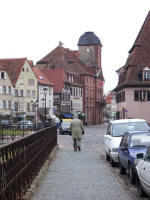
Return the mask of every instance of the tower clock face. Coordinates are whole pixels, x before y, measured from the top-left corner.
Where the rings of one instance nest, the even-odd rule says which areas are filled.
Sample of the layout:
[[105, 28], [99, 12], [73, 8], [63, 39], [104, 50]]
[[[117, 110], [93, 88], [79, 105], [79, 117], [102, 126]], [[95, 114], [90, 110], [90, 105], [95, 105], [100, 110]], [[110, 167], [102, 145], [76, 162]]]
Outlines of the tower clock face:
[[91, 49], [87, 48], [86, 51], [89, 52], [90, 50]]

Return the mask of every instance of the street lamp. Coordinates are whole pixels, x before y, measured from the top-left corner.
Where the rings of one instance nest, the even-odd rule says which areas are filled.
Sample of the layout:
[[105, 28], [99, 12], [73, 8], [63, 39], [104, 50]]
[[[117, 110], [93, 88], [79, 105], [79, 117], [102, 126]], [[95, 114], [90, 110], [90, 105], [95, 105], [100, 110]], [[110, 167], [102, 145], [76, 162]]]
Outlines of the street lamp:
[[33, 105], [35, 109], [35, 127], [37, 123], [38, 107], [38, 101], [37, 99], [34, 103], [33, 100], [31, 100], [31, 102]]
[[44, 87], [43, 90], [45, 97], [45, 98], [41, 100], [45, 100], [45, 117], [44, 121], [46, 121], [46, 97], [48, 88], [46, 87]]

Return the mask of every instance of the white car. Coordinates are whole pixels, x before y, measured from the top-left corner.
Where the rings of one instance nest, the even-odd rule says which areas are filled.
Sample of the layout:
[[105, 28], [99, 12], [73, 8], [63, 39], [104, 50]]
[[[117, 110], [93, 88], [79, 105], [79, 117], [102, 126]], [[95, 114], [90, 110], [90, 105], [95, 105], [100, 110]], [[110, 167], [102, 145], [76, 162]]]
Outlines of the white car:
[[109, 123], [106, 131], [104, 137], [104, 145], [106, 156], [106, 160], [110, 161], [112, 167], [115, 166], [116, 163], [119, 162], [118, 157], [118, 151], [119, 147], [122, 137], [123, 136], [125, 132], [130, 131], [145, 131], [149, 130], [149, 127], [146, 121], [142, 119], [119, 119], [121, 120], [116, 120], [112, 121]]
[[[148, 148], [145, 157], [143, 154], [144, 159], [139, 161], [136, 167], [138, 176], [137, 179], [137, 191], [140, 197], [141, 196], [145, 196], [145, 192], [149, 197], [150, 195], [150, 145]], [[137, 155], [138, 157], [138, 154]]]

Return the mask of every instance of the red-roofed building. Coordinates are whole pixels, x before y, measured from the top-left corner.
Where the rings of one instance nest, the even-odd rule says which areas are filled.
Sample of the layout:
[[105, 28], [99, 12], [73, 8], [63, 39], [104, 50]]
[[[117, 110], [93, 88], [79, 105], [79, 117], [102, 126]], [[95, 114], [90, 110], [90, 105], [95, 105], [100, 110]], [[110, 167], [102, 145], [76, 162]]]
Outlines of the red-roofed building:
[[77, 105], [80, 105], [81, 110], [76, 110], [76, 112], [81, 112], [85, 115], [84, 122], [87, 124], [98, 124], [103, 122], [103, 106], [105, 102], [103, 98], [103, 85], [104, 81], [101, 64], [101, 49], [102, 45], [98, 37], [92, 32], [85, 32], [80, 38], [78, 43], [78, 47], [79, 47], [78, 51], [74, 51], [64, 48], [61, 44], [46, 56], [39, 61], [38, 61], [36, 66], [42, 70], [49, 70], [56, 71], [59, 69], [64, 69], [63, 76], [57, 75], [51, 80], [51, 74], [49, 77], [47, 72], [46, 74], [48, 79], [53, 82], [55, 78], [54, 94], [56, 92], [55, 88], [61, 88], [61, 94], [63, 98], [64, 92], [66, 95], [65, 100], [65, 106], [61, 106], [60, 112], [66, 112], [66, 111], [70, 112], [75, 111], [75, 107], [74, 103], [76, 102]]
[[57, 69], [53, 70], [49, 69], [43, 69], [42, 71], [48, 79], [52, 81], [54, 85], [54, 110], [55, 114], [58, 114], [62, 112], [70, 112], [70, 94], [69, 85], [66, 81], [65, 83], [65, 73], [64, 69]]
[[[36, 67], [32, 67], [32, 69], [34, 72], [36, 76], [38, 84], [37, 95], [37, 100], [38, 104], [37, 111], [39, 118], [40, 119], [43, 121], [49, 118], [52, 114], [53, 116], [53, 90], [54, 84], [49, 81], [45, 75], [40, 69]], [[37, 118], [36, 121], [37, 123]], [[34, 103], [36, 103], [35, 101]], [[45, 118], [46, 116], [46, 119]]]
[[150, 12], [149, 12], [133, 45], [130, 51], [125, 65], [116, 71], [118, 73], [119, 77], [118, 84], [116, 88], [114, 90], [116, 94], [117, 110], [117, 119], [128, 118], [142, 118], [146, 120], [150, 123], [150, 117], [149, 113], [150, 103]]
[[106, 105], [104, 111], [104, 119], [105, 117], [104, 121], [114, 120], [116, 119], [116, 102], [115, 95], [113, 91], [109, 91], [106, 95], [105, 97], [106, 103]]
[[[26, 117], [29, 119], [33, 119], [35, 116], [35, 110], [32, 103], [33, 102], [37, 100], [37, 79], [27, 59], [28, 58], [14, 58], [12, 59], [0, 59], [0, 66], [3, 67], [8, 74], [8, 76], [12, 84], [11, 91], [13, 95], [13, 100], [9, 104], [9, 108], [11, 103], [11, 112], [13, 115], [18, 117], [18, 119], [22, 119]], [[7, 101], [6, 103], [6, 108], [7, 106]]]

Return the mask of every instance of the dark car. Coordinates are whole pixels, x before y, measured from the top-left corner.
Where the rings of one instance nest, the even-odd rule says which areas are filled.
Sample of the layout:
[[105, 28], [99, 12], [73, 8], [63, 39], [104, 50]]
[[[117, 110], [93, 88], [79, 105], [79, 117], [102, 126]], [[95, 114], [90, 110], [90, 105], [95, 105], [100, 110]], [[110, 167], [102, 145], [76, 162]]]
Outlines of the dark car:
[[141, 153], [145, 154], [149, 145], [150, 145], [150, 132], [148, 131], [127, 131], [122, 138], [119, 148], [118, 159], [119, 159], [120, 169], [120, 174], [126, 174], [126, 171], [129, 176], [131, 185], [132, 184], [134, 184], [136, 180], [136, 166], [138, 161], [137, 158], [137, 154]]
[[69, 135], [70, 135], [70, 124], [72, 120], [73, 119], [63, 119], [65, 120], [61, 120], [63, 121], [61, 122], [59, 130], [60, 134], [66, 135], [64, 134]]

